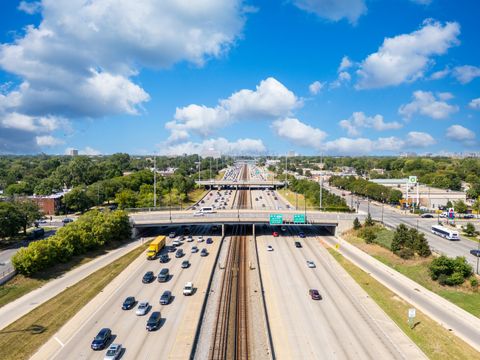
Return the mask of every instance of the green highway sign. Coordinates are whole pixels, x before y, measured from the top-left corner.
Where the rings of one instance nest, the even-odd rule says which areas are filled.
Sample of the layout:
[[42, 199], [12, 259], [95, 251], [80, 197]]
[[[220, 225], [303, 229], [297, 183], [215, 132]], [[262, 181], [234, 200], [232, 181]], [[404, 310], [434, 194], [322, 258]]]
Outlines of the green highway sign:
[[293, 222], [296, 224], [304, 224], [305, 222], [305, 214], [294, 214], [293, 217]]
[[279, 225], [283, 224], [283, 215], [281, 214], [270, 214], [270, 225]]

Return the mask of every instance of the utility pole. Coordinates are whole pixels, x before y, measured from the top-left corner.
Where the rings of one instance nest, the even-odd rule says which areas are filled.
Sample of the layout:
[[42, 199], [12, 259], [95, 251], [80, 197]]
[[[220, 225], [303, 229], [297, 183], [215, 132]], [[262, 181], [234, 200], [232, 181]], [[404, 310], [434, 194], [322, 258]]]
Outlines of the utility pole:
[[201, 165], [200, 154], [198, 154], [198, 169], [199, 169], [198, 171], [199, 181], [201, 180], [200, 175], [200, 169]]
[[[476, 272], [478, 276], [479, 274], [479, 261], [480, 257], [478, 256], [476, 256]], [[478, 242], [477, 243], [477, 249], [479, 253], [480, 251], [480, 241]]]
[[156, 154], [154, 154], [154, 208], [158, 207], [157, 206], [157, 199], [156, 182], [156, 172], [157, 174], [156, 165]]
[[320, 175], [320, 185], [319, 202], [319, 207], [320, 211], [322, 210], [323, 206], [323, 177], [324, 176]]

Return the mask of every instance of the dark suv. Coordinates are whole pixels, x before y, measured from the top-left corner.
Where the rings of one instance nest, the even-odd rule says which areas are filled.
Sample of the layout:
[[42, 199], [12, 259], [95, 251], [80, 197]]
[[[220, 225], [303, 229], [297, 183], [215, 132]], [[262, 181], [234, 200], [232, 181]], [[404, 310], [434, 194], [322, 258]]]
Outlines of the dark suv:
[[302, 244], [300, 242], [296, 241], [295, 243], [295, 247], [300, 248], [302, 248]]
[[145, 283], [151, 283], [154, 279], [155, 277], [153, 271], [149, 271], [145, 273], [142, 279], [142, 282]]
[[100, 350], [104, 349], [110, 339], [112, 334], [110, 329], [108, 328], [102, 328], [95, 338], [93, 340], [91, 344], [91, 348], [94, 350]]
[[168, 305], [170, 303], [172, 295], [171, 291], [167, 290], [165, 291], [164, 291], [162, 295], [161, 294], [160, 303], [162, 305]]
[[127, 297], [123, 303], [122, 305], [122, 309], [125, 310], [129, 310], [133, 308], [136, 302], [135, 297]]
[[160, 257], [160, 263], [167, 263], [170, 259], [168, 255], [169, 254], [162, 254]]
[[161, 315], [159, 311], [157, 311], [152, 313], [147, 321], [146, 328], [146, 330], [151, 331], [158, 329], [160, 325], [161, 319]]
[[184, 254], [183, 249], [178, 249], [176, 252], [175, 256], [176, 258], [180, 258], [184, 256]]

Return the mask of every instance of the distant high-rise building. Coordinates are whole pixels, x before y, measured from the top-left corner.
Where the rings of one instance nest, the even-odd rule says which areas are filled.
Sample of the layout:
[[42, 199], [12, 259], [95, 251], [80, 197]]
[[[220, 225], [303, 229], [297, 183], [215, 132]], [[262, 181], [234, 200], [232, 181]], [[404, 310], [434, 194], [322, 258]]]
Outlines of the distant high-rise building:
[[76, 149], [70, 149], [69, 154], [71, 156], [78, 156], [78, 150]]

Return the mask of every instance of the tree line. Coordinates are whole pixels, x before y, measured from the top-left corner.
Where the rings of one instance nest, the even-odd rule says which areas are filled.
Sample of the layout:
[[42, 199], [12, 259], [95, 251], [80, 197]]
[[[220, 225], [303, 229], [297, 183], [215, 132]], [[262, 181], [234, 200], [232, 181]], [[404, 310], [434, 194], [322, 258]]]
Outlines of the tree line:
[[[309, 180], [303, 179], [299, 180], [294, 178], [290, 178], [289, 187], [296, 193], [304, 195], [307, 200], [316, 207], [320, 207], [320, 187], [319, 183]], [[350, 211], [350, 209], [343, 198], [334, 194], [323, 188], [322, 191], [322, 209], [329, 211]]]
[[12, 257], [12, 263], [17, 272], [29, 276], [46, 269], [58, 263], [65, 263], [72, 259], [73, 256], [84, 254], [88, 252], [105, 246], [115, 241], [122, 241], [131, 238], [131, 227], [128, 216], [124, 211], [106, 211], [102, 212], [95, 210], [84, 214], [74, 222], [59, 229], [56, 234], [46, 239], [31, 242], [28, 247], [22, 248]]
[[41, 212], [37, 204], [27, 199], [21, 199], [11, 202], [4, 202], [0, 201], [0, 239], [14, 237], [18, 234], [20, 230], [23, 230], [24, 235], [26, 235], [27, 229], [29, 227], [37, 220], [41, 218], [43, 214]]
[[332, 176], [329, 181], [333, 185], [339, 188], [350, 191], [355, 194], [367, 197], [374, 200], [394, 204], [398, 204], [402, 197], [402, 193], [400, 190], [394, 189], [378, 184], [369, 181], [362, 178], [356, 178], [353, 176], [346, 177]]

